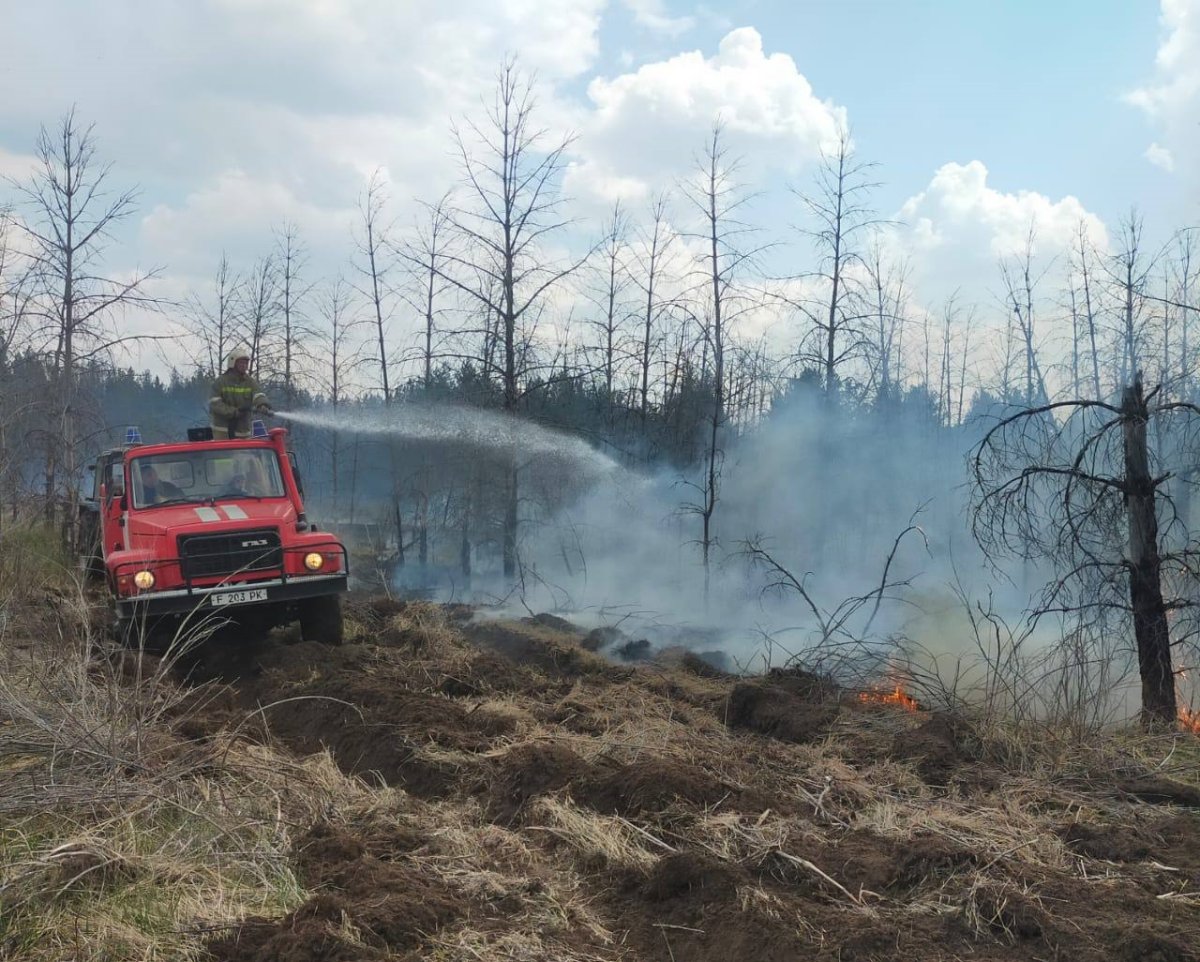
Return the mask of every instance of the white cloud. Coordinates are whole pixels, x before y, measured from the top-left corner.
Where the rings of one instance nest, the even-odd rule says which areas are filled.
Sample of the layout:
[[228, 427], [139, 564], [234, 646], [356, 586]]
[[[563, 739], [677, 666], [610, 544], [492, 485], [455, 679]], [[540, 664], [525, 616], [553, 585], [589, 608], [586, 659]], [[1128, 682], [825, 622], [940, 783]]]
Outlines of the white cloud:
[[988, 169], [977, 159], [966, 164], [948, 163], [938, 169], [927, 188], [904, 203], [896, 218], [901, 223], [892, 234], [897, 249], [908, 253], [919, 287], [929, 301], [936, 301], [959, 287], [973, 295], [996, 285], [998, 260], [1023, 251], [1032, 226], [1035, 235], [1033, 251], [1040, 263], [1047, 264], [1069, 250], [1082, 222], [1092, 242], [1101, 248], [1107, 247], [1107, 233], [1103, 222], [1072, 195], [1056, 200], [1036, 191], [1004, 192], [988, 185]]
[[1161, 0], [1160, 22], [1163, 28], [1163, 36], [1156, 55], [1155, 74], [1153, 81], [1127, 94], [1124, 100], [1144, 111], [1161, 135], [1165, 147], [1175, 159], [1188, 158], [1182, 167], [1190, 169], [1200, 157], [1200, 133], [1197, 126], [1197, 118], [1200, 114], [1200, 0]]
[[333, 243], [348, 249], [354, 210], [348, 205], [343, 208], [319, 207], [303, 200], [284, 184], [256, 179], [241, 170], [226, 171], [188, 195], [181, 205], [157, 204], [142, 220], [142, 246], [170, 265], [173, 272], [193, 272], [201, 274], [214, 267], [222, 251], [227, 251], [234, 262], [246, 266], [253, 258], [271, 252], [271, 230], [289, 221], [297, 225], [302, 241], [309, 246]]
[[1173, 155], [1169, 149], [1153, 142], [1147, 149], [1144, 154], [1145, 158], [1151, 163], [1168, 172], [1173, 172], [1175, 168], [1175, 164]]
[[637, 24], [651, 31], [674, 37], [691, 30], [695, 25], [696, 21], [694, 16], [672, 17], [666, 14], [662, 0], [622, 0], [624, 6], [632, 13]]
[[711, 58], [698, 51], [685, 52], [611, 79], [597, 77], [587, 88], [594, 110], [582, 131], [577, 150], [582, 157], [573, 170], [569, 185], [579, 192], [609, 197], [615, 188], [640, 194], [686, 171], [719, 117], [724, 123], [733, 155], [743, 155], [757, 168], [794, 169], [811, 160], [835, 141], [839, 127], [846, 123], [845, 109], [818, 97], [791, 57], [783, 53], [765, 54], [760, 34], [750, 26], [728, 32]]
[[38, 168], [39, 163], [36, 157], [30, 154], [24, 154], [12, 152], [0, 147], [0, 179], [11, 179], [23, 182]]

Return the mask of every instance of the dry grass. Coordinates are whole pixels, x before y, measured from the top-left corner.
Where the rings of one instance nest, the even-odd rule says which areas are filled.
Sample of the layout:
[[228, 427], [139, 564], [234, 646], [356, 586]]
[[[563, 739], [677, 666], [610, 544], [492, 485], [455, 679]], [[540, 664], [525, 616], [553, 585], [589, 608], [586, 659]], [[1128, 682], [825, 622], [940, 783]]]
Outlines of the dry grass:
[[[421, 958], [611, 962], [631, 955], [608, 905], [615, 879], [647, 878], [667, 856], [695, 852], [737, 870], [736, 902], [747, 915], [809, 934], [815, 946], [832, 933], [828, 917], [863, 925], [952, 918], [982, 944], [1013, 946], [1063, 910], [1038, 883], [1067, 880], [1083, 900], [1115, 884], [1118, 869], [1069, 850], [1060, 830], [1069, 821], [1133, 828], [1144, 815], [1125, 797], [1095, 788], [1124, 773], [1158, 775], [1200, 786], [1200, 740], [1186, 736], [1102, 735], [1073, 726], [1004, 721], [988, 711], [969, 718], [974, 784], [929, 785], [893, 748], [928, 717], [885, 708], [844, 712], [824, 736], [804, 745], [728, 730], [720, 706], [725, 683], [655, 666], [635, 672], [614, 669], [584, 652], [568, 653], [579, 677], [528, 691], [483, 688], [470, 699], [472, 719], [503, 719], [505, 734], [480, 753], [422, 744], [418, 756], [463, 777], [457, 789], [433, 803], [344, 774], [327, 753], [300, 759], [225, 731], [198, 743], [180, 741], [169, 730], [184, 697], [172, 680], [170, 655], [162, 660], [102, 650], [89, 597], [52, 560], [39, 562], [50, 586], [0, 594], [0, 815], [0, 957], [46, 962], [68, 958], [200, 959], [205, 938], [250, 916], [281, 917], [311, 896], [296, 874], [293, 846], [317, 822], [421, 838], [403, 865], [483, 912], [466, 912], [424, 939]], [[650, 761], [718, 779], [736, 794], [774, 800], [767, 810], [671, 803], [628, 816], [598, 813], [563, 787], [532, 797], [511, 829], [487, 821], [485, 799], [468, 791], [513, 749], [533, 742], [566, 746], [595, 771]], [[473, 680], [478, 652], [437, 605], [410, 604], [399, 610], [351, 608], [350, 636], [371, 647], [366, 670], [394, 671], [410, 690], [438, 692], [447, 677]], [[902, 855], [921, 847], [965, 856], [914, 868], [913, 879], [874, 891], [849, 880], [839, 846], [865, 839]], [[768, 870], [781, 864], [826, 916], [806, 918]], [[518, 625], [511, 634], [567, 652], [570, 641], [542, 627]], [[345, 918], [337, 934], [352, 946], [367, 938]], [[1189, 911], [1195, 898], [1189, 890], [1171, 896]]]
[[97, 603], [40, 531], [22, 538], [8, 532], [0, 560], [0, 770], [0, 957], [25, 960], [195, 958], [207, 928], [225, 926], [251, 913], [274, 915], [294, 907], [304, 896], [287, 857], [294, 826], [309, 824], [316, 815], [312, 808], [346, 796], [351, 783], [324, 758], [303, 762], [221, 738], [201, 747], [173, 737], [168, 721], [183, 696], [169, 675], [182, 643], [161, 658], [108, 647], [96, 616]]
[[560, 799], [545, 797], [537, 800], [532, 810], [529, 832], [544, 832], [566, 845], [586, 868], [617, 867], [647, 870], [654, 864], [667, 844], [620, 816], [601, 815]]

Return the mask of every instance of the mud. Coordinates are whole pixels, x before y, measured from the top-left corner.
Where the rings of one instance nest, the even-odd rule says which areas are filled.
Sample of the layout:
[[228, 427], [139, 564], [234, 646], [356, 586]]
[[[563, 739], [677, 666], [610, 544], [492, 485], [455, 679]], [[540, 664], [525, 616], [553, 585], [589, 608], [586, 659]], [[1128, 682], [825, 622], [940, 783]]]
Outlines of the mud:
[[[281, 919], [252, 919], [210, 940], [208, 959], [241, 962], [449, 958], [444, 939], [463, 928], [525, 936], [534, 930], [529, 899], [546, 897], [568, 919], [567, 902], [588, 908], [608, 934], [570, 922], [540, 957], [655, 962], [947, 960], [951, 959], [1196, 962], [1200, 930], [1193, 893], [1200, 888], [1200, 829], [1186, 784], [1147, 778], [1098, 782], [1088, 789], [1110, 815], [1078, 814], [1078, 793], [1059, 809], [1048, 803], [1043, 832], [1065, 849], [1064, 869], [1024, 860], [1024, 836], [998, 855], [961, 842], [957, 831], [887, 829], [887, 818], [859, 819], [861, 810], [920, 798], [945, 805], [969, 824], [976, 806], [1003, 810], [1010, 777], [983, 767], [968, 725], [952, 716], [854, 702], [825, 679], [792, 670], [753, 680], [729, 675], [689, 653], [660, 652], [649, 666], [621, 666], [588, 651], [588, 635], [554, 615], [513, 622], [475, 621], [453, 611], [433, 630], [399, 602], [384, 600], [355, 607], [356, 636], [340, 650], [284, 642], [198, 661], [187, 677], [215, 679], [176, 720], [177, 735], [205, 741], [222, 728], [281, 745], [300, 756], [326, 750], [343, 771], [405, 790], [414, 814], [401, 824], [351, 818], [298, 827], [290, 860], [307, 893], [303, 906]], [[455, 873], [461, 856], [442, 853], [421, 822], [422, 806], [461, 806], [465, 828], [522, 845], [526, 862], [502, 868], [528, 883], [494, 891], [466, 886]], [[536, 801], [550, 796], [607, 832], [617, 816], [649, 854], [636, 862], [594, 858], [565, 844]], [[876, 727], [845, 739], [838, 732], [865, 719]], [[789, 831], [773, 837], [769, 827], [782, 819]], [[811, 796], [794, 791], [795, 778], [811, 788]], [[760, 838], [740, 847], [727, 838]]]

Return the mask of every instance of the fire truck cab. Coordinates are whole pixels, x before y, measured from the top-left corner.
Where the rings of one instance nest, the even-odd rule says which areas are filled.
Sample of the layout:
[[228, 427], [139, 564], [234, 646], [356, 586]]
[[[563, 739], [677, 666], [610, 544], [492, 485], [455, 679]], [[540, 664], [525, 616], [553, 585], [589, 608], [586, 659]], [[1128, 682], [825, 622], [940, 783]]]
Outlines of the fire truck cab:
[[319, 532], [305, 517], [299, 473], [286, 446], [286, 431], [279, 427], [267, 432], [256, 425], [256, 437], [243, 440], [208, 440], [203, 429], [189, 433], [188, 442], [143, 445], [135, 429], [130, 429], [124, 446], [101, 454], [95, 462], [92, 495], [85, 503], [80, 520], [88, 568], [104, 575], [113, 598], [118, 636], [178, 629], [182, 626], [232, 622], [254, 632], [299, 620], [302, 638], [328, 644], [341, 644], [343, 631], [340, 596], [348, 587], [348, 557], [344, 544], [328, 533]]

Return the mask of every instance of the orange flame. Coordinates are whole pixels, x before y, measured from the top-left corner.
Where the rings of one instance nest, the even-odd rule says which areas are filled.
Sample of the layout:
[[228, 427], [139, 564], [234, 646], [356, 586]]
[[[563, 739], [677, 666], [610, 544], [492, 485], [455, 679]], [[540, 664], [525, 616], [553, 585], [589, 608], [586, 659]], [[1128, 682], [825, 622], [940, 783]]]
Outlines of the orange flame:
[[873, 703], [897, 705], [910, 712], [915, 712], [919, 710], [920, 706], [916, 699], [905, 693], [898, 683], [892, 690], [877, 688], [868, 691], [860, 692], [857, 697], [859, 701], [866, 703]]
[[1178, 710], [1178, 719], [1182, 727], [1186, 730], [1198, 735], [1200, 735], [1200, 712], [1191, 709], [1187, 707], [1180, 707]]

